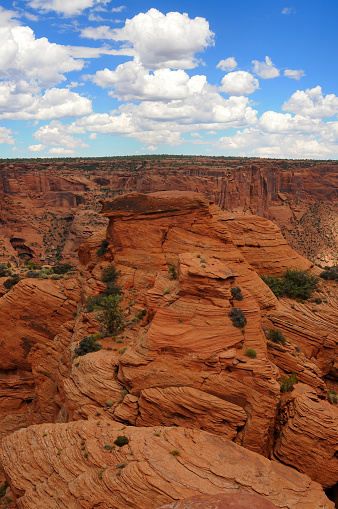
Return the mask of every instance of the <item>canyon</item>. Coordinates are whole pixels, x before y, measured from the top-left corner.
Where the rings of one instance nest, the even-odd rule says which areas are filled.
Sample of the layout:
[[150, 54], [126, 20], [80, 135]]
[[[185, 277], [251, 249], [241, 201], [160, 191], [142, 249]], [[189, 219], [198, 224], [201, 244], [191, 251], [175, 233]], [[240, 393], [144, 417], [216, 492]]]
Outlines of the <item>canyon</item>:
[[114, 158], [49, 160], [0, 160], [0, 260], [20, 262], [20, 258], [32, 258], [47, 263], [58, 258], [77, 263], [77, 249], [81, 243], [108, 223], [103, 216], [98, 216], [99, 200], [108, 200], [119, 194], [135, 191], [145, 193], [169, 190], [177, 190], [199, 192], [221, 208], [237, 215], [258, 215], [274, 221], [281, 229], [290, 246], [314, 262], [323, 265], [331, 265], [337, 263], [338, 233], [338, 165], [336, 161], [302, 161], [237, 158], [172, 156], [142, 156]]
[[[25, 509], [48, 508], [154, 509], [165, 508], [235, 508], [332, 509], [337, 506], [338, 464], [338, 409], [333, 395], [338, 393], [338, 317], [336, 281], [320, 279], [309, 299], [277, 297], [260, 276], [281, 276], [291, 269], [318, 277], [322, 270], [313, 263], [335, 263], [336, 164], [332, 162], [305, 163], [194, 158], [188, 169], [183, 158], [156, 160], [122, 159], [118, 161], [84, 161], [80, 171], [69, 162], [34, 162], [2, 163], [1, 216], [2, 260], [16, 266], [22, 279], [9, 290], [3, 286], [6, 277], [0, 278], [0, 318], [1, 340], [0, 375], [0, 460], [2, 479], [0, 507]], [[106, 294], [108, 286], [103, 277], [114, 265], [125, 327], [105, 332], [99, 308], [90, 309], [88, 299]], [[77, 267], [58, 279], [30, 277], [23, 261], [52, 262], [56, 260], [73, 262]], [[297, 217], [306, 238], [301, 250], [288, 243], [287, 225], [291, 229]], [[100, 340], [100, 348], [85, 355], [76, 354], [84, 337]], [[270, 330], [278, 331], [286, 341], [268, 340]], [[299, 220], [312, 208], [316, 223]], [[243, 317], [240, 326], [234, 326], [233, 316]], [[291, 236], [298, 248], [301, 236]]]

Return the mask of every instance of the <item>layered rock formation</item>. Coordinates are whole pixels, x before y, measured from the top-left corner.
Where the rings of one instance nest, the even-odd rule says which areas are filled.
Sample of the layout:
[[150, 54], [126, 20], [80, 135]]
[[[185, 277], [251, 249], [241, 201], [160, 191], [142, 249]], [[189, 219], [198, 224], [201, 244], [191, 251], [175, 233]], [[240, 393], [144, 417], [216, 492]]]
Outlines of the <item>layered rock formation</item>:
[[[336, 458], [338, 409], [327, 400], [326, 391], [338, 387], [336, 357], [337, 343], [337, 289], [331, 281], [319, 286], [322, 303], [314, 313], [314, 303], [277, 299], [258, 275], [283, 273], [286, 268], [311, 269], [311, 263], [288, 246], [277, 227], [267, 219], [224, 212], [197, 193], [159, 192], [146, 195], [134, 192], [103, 203], [102, 210], [108, 224], [105, 237], [101, 231], [81, 246], [79, 271], [68, 279], [56, 281], [24, 279], [0, 299], [0, 315], [3, 322], [1, 425], [2, 436], [19, 429], [1, 442], [0, 461], [20, 509], [46, 507], [157, 508], [192, 496], [243, 493], [257, 493], [279, 508], [334, 508], [319, 486], [332, 487], [338, 482]], [[102, 338], [102, 349], [74, 359], [74, 350], [85, 335], [100, 332], [97, 312], [86, 312], [85, 299], [103, 290], [102, 271], [113, 263], [120, 272], [119, 283], [122, 287], [125, 330]], [[281, 329], [286, 337], [285, 345], [267, 342], [262, 326]], [[284, 395], [280, 392], [281, 377], [296, 373], [301, 383]], [[117, 436], [128, 437], [128, 445], [112, 448]], [[109, 241], [105, 255], [97, 254], [103, 239]], [[8, 324], [18, 322], [17, 331], [10, 331]], [[241, 316], [236, 328], [231, 316]]]
[[95, 160], [67, 160], [58, 162], [49, 160], [0, 162], [0, 252], [5, 260], [20, 261], [19, 257], [40, 259], [44, 261], [54, 260], [58, 257], [75, 262], [77, 258], [76, 252], [81, 242], [104, 226], [105, 222], [97, 216], [97, 203], [99, 199], [110, 199], [116, 195], [131, 191], [147, 193], [168, 190], [198, 191], [225, 210], [234, 212], [238, 215], [256, 214], [274, 221], [278, 224], [290, 245], [309, 258], [325, 265], [337, 261], [338, 240], [337, 223], [337, 163], [316, 161], [284, 161], [261, 159], [189, 157], [176, 157], [169, 156], [158, 158], [118, 158]]
[[[333, 509], [333, 504], [329, 502], [319, 485], [296, 471], [244, 449], [217, 435], [183, 428], [147, 428], [125, 427], [118, 423], [105, 420], [89, 420], [60, 425], [42, 425], [19, 431], [2, 441], [0, 448], [1, 463], [6, 475], [11, 479], [11, 485], [18, 507], [28, 509], [59, 509], [89, 507], [132, 509], [155, 509], [164, 504], [196, 495], [216, 495], [221, 492], [233, 494], [252, 493], [264, 496], [272, 504], [266, 504], [265, 508], [279, 507], [287, 509]], [[113, 444], [120, 436], [127, 437], [128, 443], [121, 448]]]

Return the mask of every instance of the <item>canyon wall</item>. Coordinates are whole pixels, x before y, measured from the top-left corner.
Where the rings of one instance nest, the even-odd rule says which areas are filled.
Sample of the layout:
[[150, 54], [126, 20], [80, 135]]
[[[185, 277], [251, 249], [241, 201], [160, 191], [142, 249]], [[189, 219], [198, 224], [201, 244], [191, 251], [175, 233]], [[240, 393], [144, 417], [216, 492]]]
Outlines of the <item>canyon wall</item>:
[[189, 157], [166, 156], [161, 158], [129, 158], [52, 161], [18, 161], [0, 163], [0, 261], [10, 261], [20, 263], [20, 259], [33, 259], [48, 262], [58, 259], [75, 263], [77, 259], [77, 250], [80, 244], [107, 224], [105, 218], [97, 215], [99, 208], [98, 201], [112, 198], [117, 195], [132, 191], [146, 193], [169, 190], [179, 190], [199, 192], [224, 210], [230, 213], [245, 215], [256, 214], [276, 222], [290, 245], [309, 259], [323, 265], [337, 262], [338, 240], [338, 197], [337, 193], [338, 165], [332, 161], [289, 161], [257, 159]]

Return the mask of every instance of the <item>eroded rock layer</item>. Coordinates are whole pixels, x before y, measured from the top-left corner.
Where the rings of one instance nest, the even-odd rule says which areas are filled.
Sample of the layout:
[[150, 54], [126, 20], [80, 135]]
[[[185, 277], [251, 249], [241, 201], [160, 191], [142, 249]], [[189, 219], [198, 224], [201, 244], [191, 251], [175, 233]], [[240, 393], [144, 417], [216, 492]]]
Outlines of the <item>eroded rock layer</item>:
[[[311, 263], [288, 246], [276, 225], [263, 218], [226, 213], [198, 193], [177, 192], [131, 193], [103, 202], [102, 212], [108, 222], [107, 232], [100, 231], [79, 248], [80, 265], [77, 273], [58, 280], [23, 279], [0, 298], [1, 337], [0, 430], [2, 437], [19, 429], [1, 442], [0, 461], [20, 509], [55, 507], [120, 507], [154, 508], [196, 495], [249, 492], [259, 494], [279, 508], [333, 508], [320, 487], [333, 487], [337, 482], [337, 408], [327, 400], [327, 389], [338, 389], [336, 353], [338, 333], [337, 288], [332, 281], [321, 282], [312, 302], [276, 298], [259, 274], [282, 274], [287, 268], [316, 272]], [[101, 274], [113, 264], [119, 272], [118, 282], [123, 292], [122, 305], [125, 329], [101, 335], [101, 350], [77, 357], [74, 352], [83, 337], [103, 331], [96, 307], [88, 310], [86, 299], [106, 290]], [[283, 344], [267, 341], [266, 333], [273, 326], [286, 335]], [[293, 372], [301, 383], [281, 394], [281, 385]], [[111, 448], [118, 434], [129, 437], [128, 446]], [[100, 254], [103, 239], [107, 248]]]
[[[0, 448], [1, 462], [7, 477], [11, 478], [11, 485], [19, 509], [60, 509], [88, 507], [131, 509], [155, 509], [164, 504], [198, 495], [215, 495], [222, 492], [233, 494], [250, 493], [262, 495], [275, 506], [287, 509], [332, 509], [333, 505], [325, 496], [319, 484], [312, 481], [306, 476], [280, 464], [246, 450], [215, 434], [182, 428], [151, 428], [123, 427], [120, 423], [104, 420], [89, 420], [60, 425], [42, 425], [19, 431], [2, 441]], [[113, 444], [120, 437], [127, 437], [128, 443], [121, 447]], [[268, 504], [262, 507], [275, 507]]]

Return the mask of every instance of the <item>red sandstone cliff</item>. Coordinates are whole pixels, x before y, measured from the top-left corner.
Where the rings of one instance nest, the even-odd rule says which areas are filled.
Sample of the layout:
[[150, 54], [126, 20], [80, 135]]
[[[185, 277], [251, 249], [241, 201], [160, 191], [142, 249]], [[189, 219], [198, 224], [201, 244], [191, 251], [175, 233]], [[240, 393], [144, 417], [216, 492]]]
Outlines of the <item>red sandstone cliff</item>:
[[324, 264], [337, 261], [338, 242], [337, 221], [337, 186], [338, 180], [337, 163], [314, 161], [285, 161], [258, 159], [187, 157], [169, 157], [158, 158], [82, 160], [54, 162], [49, 161], [0, 163], [0, 254], [4, 260], [19, 260], [17, 255], [49, 261], [58, 257], [75, 262], [77, 258], [77, 247], [95, 231], [106, 225], [105, 221], [97, 216], [97, 203], [99, 199], [109, 199], [117, 194], [133, 191], [145, 193], [169, 190], [186, 190], [199, 192], [223, 209], [238, 215], [257, 214], [276, 222], [291, 246], [312, 260]]
[[[319, 289], [325, 301], [314, 314], [312, 304], [276, 298], [258, 274], [284, 272], [286, 268], [311, 269], [311, 263], [290, 248], [276, 226], [266, 219], [250, 216], [234, 217], [195, 193], [158, 193], [146, 195], [133, 193], [103, 203], [103, 213], [109, 222], [106, 235], [110, 246], [103, 258], [97, 255], [103, 233], [91, 238], [80, 248], [80, 270], [68, 279], [36, 281], [24, 279], [0, 299], [3, 398], [0, 403], [2, 437], [16, 431], [1, 442], [0, 462], [19, 509], [54, 507], [110, 507], [151, 509], [196, 495], [249, 492], [259, 494], [277, 507], [295, 509], [334, 507], [321, 490], [338, 483], [338, 465], [336, 459], [338, 409], [327, 401], [326, 390], [338, 386], [336, 361], [338, 322], [336, 285], [323, 281]], [[112, 261], [121, 272], [119, 280], [124, 292], [123, 307], [128, 327], [114, 337], [103, 337], [101, 350], [73, 359], [74, 349], [84, 335], [99, 331], [95, 313], [85, 313], [84, 299], [102, 290], [101, 273]], [[288, 339], [286, 345], [268, 344], [261, 325], [278, 327]], [[296, 372], [300, 381], [291, 392], [281, 395], [279, 378]], [[244, 328], [234, 327], [228, 313], [233, 308], [241, 308], [247, 321]], [[120, 448], [112, 444], [118, 435], [126, 435], [130, 444]], [[231, 289], [241, 287], [242, 301], [234, 299]], [[142, 308], [148, 311], [141, 321], [133, 319]], [[177, 278], [172, 280], [168, 267], [176, 266]], [[245, 355], [247, 349], [256, 350], [256, 359]]]

